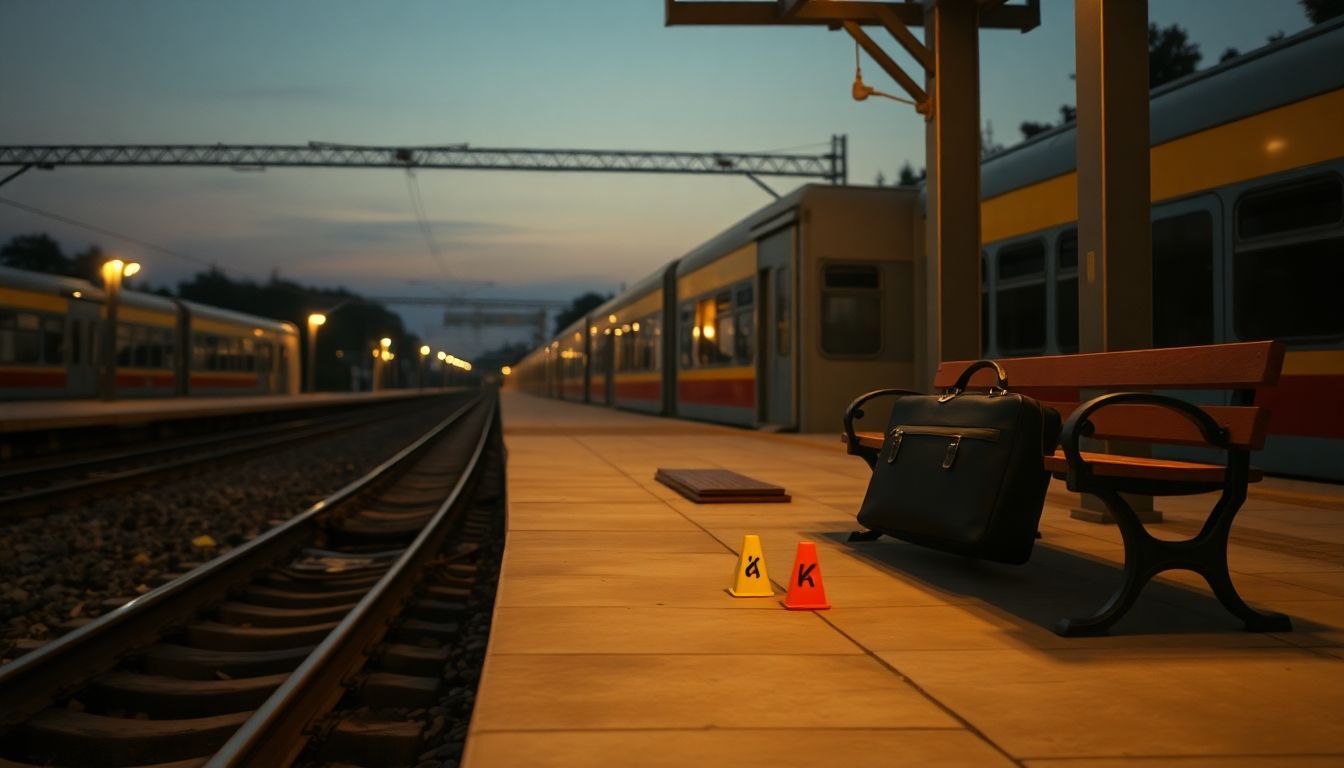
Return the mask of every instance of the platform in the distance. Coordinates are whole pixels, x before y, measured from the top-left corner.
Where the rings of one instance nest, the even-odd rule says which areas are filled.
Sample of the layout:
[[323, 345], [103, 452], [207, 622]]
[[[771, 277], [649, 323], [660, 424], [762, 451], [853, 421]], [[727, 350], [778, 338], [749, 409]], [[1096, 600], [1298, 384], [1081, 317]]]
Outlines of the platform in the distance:
[[352, 403], [365, 403], [374, 400], [391, 400], [437, 393], [445, 390], [387, 390], [374, 393], [321, 393], [297, 395], [197, 396], [166, 398], [124, 398], [113, 401], [84, 399], [0, 401], [0, 434], [98, 426], [121, 426], [163, 421], [248, 413], [319, 408]]
[[[1042, 522], [1044, 536], [1028, 565], [1017, 567], [971, 561], [892, 541], [847, 543], [870, 470], [827, 436], [772, 435], [649, 417], [505, 393], [503, 415], [508, 453], [509, 532], [488, 652], [462, 765], [468, 768], [527, 766], [1131, 765], [1331, 765], [1344, 761], [1344, 669], [1344, 488], [1267, 480], [1277, 498], [1252, 497], [1236, 524], [1229, 558], [1239, 589], [1256, 606], [1290, 614], [1298, 631], [1279, 635], [1246, 634], [1192, 573], [1160, 576], [1112, 637], [1063, 639], [1049, 629], [1057, 618], [1097, 609], [1119, 580], [1120, 544], [1117, 529], [1071, 520], [1063, 497], [1053, 493]], [[786, 612], [771, 598], [734, 599], [727, 594], [744, 534], [760, 534], [768, 569], [781, 596], [798, 540], [816, 541], [831, 611]], [[695, 505], [652, 479], [659, 466], [717, 466], [788, 487], [792, 505]], [[1167, 519], [1156, 535], [1185, 536], [1197, 529], [1206, 497], [1163, 500]], [[1318, 507], [1289, 503], [1294, 494], [1315, 499]]]

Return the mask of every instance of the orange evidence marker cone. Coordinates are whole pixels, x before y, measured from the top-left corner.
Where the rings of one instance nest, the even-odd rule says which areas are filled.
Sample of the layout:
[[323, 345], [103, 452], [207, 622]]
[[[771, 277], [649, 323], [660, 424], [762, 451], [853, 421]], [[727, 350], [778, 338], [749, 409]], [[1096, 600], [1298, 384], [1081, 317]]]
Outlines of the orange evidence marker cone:
[[830, 607], [825, 595], [815, 544], [808, 541], [801, 541], [798, 546], [792, 571], [790, 575], [788, 592], [782, 604], [789, 610], [822, 610]]
[[742, 550], [737, 567], [733, 585], [728, 591], [733, 597], [772, 597], [774, 593], [767, 573], [759, 535], [744, 535]]

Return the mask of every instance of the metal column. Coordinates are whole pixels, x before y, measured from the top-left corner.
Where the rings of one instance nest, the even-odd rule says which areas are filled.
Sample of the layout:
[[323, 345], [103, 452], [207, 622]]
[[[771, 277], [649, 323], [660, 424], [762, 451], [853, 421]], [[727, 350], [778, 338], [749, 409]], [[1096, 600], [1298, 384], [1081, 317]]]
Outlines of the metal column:
[[[1079, 352], [1104, 352], [1152, 347], [1151, 229], [1150, 224], [1148, 21], [1147, 3], [1130, 0], [1076, 0], [1077, 169], [1079, 280]], [[1108, 523], [1109, 515], [1094, 498], [1083, 496], [1083, 508], [1072, 511], [1075, 518]], [[1127, 497], [1143, 521], [1161, 521], [1161, 514], [1153, 510], [1150, 497]], [[1147, 446], [1110, 445], [1111, 452], [1150, 456]]]
[[926, 0], [925, 43], [934, 56], [934, 66], [926, 84], [931, 103], [926, 130], [927, 203], [926, 252], [930, 255], [929, 364], [934, 368], [940, 360], [974, 359], [980, 357], [980, 170], [978, 22], [977, 4], [971, 0]]

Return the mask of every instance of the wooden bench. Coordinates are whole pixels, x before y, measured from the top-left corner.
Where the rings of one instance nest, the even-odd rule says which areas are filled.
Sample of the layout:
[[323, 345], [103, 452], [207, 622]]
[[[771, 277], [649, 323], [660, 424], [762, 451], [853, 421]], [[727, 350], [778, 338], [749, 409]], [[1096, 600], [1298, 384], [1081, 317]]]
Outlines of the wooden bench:
[[[1251, 631], [1292, 631], [1289, 617], [1258, 611], [1247, 605], [1233, 586], [1227, 567], [1227, 543], [1233, 519], [1246, 498], [1247, 484], [1261, 479], [1261, 473], [1249, 466], [1250, 452], [1263, 447], [1269, 412], [1254, 405], [1255, 387], [1277, 383], [1284, 351], [1279, 342], [1254, 342], [1222, 345], [996, 360], [1007, 374], [1010, 389], [1032, 396], [1066, 416], [1057, 451], [1045, 457], [1045, 467], [1071, 491], [1098, 496], [1116, 521], [1124, 542], [1123, 584], [1093, 617], [1060, 620], [1055, 629], [1061, 636], [1101, 635], [1131, 608], [1144, 585], [1155, 575], [1168, 569], [1189, 569], [1203, 576], [1219, 601]], [[1121, 493], [1155, 496], [1195, 494], [1222, 491], [1197, 536], [1179, 542], [1153, 538]], [[1225, 465], [1116, 455], [1081, 450], [1082, 438], [1213, 447], [1226, 451]], [[853, 431], [853, 419], [862, 416], [862, 405], [872, 398], [900, 391], [882, 390], [856, 398], [845, 413], [847, 451], [873, 465], [883, 444], [883, 433]], [[1198, 405], [1149, 390], [1231, 390], [1231, 405]], [[935, 389], [948, 389], [970, 361], [941, 363], [933, 383]], [[971, 380], [974, 386], [990, 386], [990, 371], [983, 371]], [[1110, 391], [1079, 404], [1079, 390]]]

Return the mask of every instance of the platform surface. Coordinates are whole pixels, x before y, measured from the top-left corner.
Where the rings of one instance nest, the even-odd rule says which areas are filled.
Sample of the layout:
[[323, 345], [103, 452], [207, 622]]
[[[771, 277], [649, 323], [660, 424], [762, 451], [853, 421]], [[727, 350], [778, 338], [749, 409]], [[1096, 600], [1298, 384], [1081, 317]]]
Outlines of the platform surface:
[[228, 414], [303, 409], [345, 403], [367, 402], [372, 399], [395, 399], [435, 393], [443, 390], [392, 389], [374, 393], [331, 392], [299, 395], [203, 396], [164, 398], [124, 398], [108, 402], [91, 399], [0, 401], [0, 434], [48, 429], [61, 429], [93, 426], [138, 424], [156, 421], [215, 416]]
[[[1239, 590], [1254, 606], [1291, 615], [1295, 633], [1246, 634], [1192, 573], [1159, 576], [1111, 637], [1065, 639], [1049, 630], [1056, 618], [1093, 613], [1118, 584], [1121, 548], [1118, 530], [1069, 518], [1073, 496], [1053, 487], [1042, 522], [1043, 539], [1026, 567], [978, 563], [893, 541], [847, 543], [870, 472], [832, 436], [771, 435], [636, 415], [505, 392], [503, 414], [508, 452], [509, 531], [490, 643], [462, 765], [470, 768], [517, 766], [1154, 766], [1344, 766], [1344, 529], [1344, 487], [1270, 480], [1257, 487], [1238, 518], [1228, 559]], [[770, 575], [781, 597], [799, 539], [815, 541], [831, 610], [816, 613], [784, 611], [774, 598], [731, 598], [727, 593], [744, 533], [760, 534]], [[652, 479], [658, 466], [724, 468], [785, 486], [792, 504], [695, 505]], [[1196, 530], [1208, 498], [1160, 499], [1167, 522], [1153, 528], [1156, 536], [1181, 538]]]

